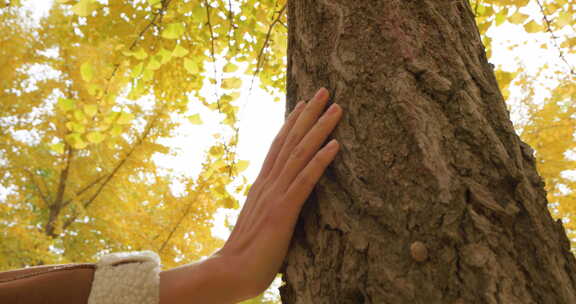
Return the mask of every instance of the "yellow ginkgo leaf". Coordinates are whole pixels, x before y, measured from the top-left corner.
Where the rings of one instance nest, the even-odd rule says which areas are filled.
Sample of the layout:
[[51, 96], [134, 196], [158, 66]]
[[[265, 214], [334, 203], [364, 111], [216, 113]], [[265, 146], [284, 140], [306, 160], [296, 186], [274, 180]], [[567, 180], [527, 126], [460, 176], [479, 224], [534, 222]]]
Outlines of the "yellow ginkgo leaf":
[[224, 152], [224, 149], [220, 146], [212, 146], [209, 151], [209, 154], [213, 157], [217, 158], [221, 156]]
[[120, 135], [122, 132], [122, 127], [118, 125], [114, 125], [109, 131], [110, 135], [114, 137]]
[[530, 22], [524, 25], [526, 32], [531, 33], [541, 32], [545, 30], [545, 27], [542, 25], [533, 20], [530, 21]]
[[75, 101], [71, 99], [64, 98], [60, 98], [58, 102], [58, 108], [63, 111], [65, 112], [73, 110], [75, 107]]
[[64, 137], [67, 143], [75, 149], [82, 149], [86, 147], [87, 147], [88, 144], [82, 139], [81, 134], [77, 133], [70, 133]]
[[162, 32], [161, 36], [166, 39], [178, 39], [185, 31], [185, 27], [183, 23], [179, 22], [175, 23], [168, 24]]
[[189, 52], [187, 49], [180, 45], [176, 45], [176, 46], [172, 52], [172, 56], [177, 57], [182, 57], [186, 56]]
[[196, 114], [189, 116], [188, 119], [192, 124], [198, 125], [203, 124], [203, 122], [199, 114]]
[[220, 203], [224, 208], [231, 209], [235, 209], [239, 208], [239, 205], [237, 200], [231, 197], [227, 197], [221, 200], [220, 199]]
[[79, 16], [84, 17], [85, 17], [89, 16], [92, 11], [96, 8], [96, 4], [94, 0], [80, 0], [79, 2], [72, 7], [72, 11]]
[[59, 154], [60, 154], [64, 153], [64, 149], [65, 147], [64, 143], [58, 143], [50, 145], [50, 150], [51, 150]]
[[238, 172], [242, 172], [247, 169], [250, 163], [248, 160], [241, 160], [237, 162], [236, 166], [235, 166], [238, 171]]
[[136, 78], [141, 75], [144, 68], [144, 64], [145, 63], [141, 62], [135, 66], [132, 70], [131, 75], [131, 77]]
[[84, 113], [90, 117], [92, 117], [96, 115], [98, 109], [96, 105], [90, 104], [92, 105], [85, 105], [84, 108]]
[[153, 56], [149, 61], [146, 67], [147, 70], [151, 70], [154, 71], [160, 68], [161, 64], [162, 64], [160, 60], [159, 56]]
[[517, 11], [508, 19], [508, 21], [514, 24], [520, 24], [524, 22], [528, 17], [528, 15], [520, 13], [521, 12]]
[[89, 62], [84, 62], [81, 66], [81, 76], [83, 80], [88, 82], [92, 80], [94, 72], [92, 64]]
[[198, 74], [200, 71], [200, 69], [197, 62], [192, 60], [188, 58], [185, 58], [184, 61], [184, 67], [189, 73], [194, 74]]
[[231, 73], [237, 71], [238, 69], [238, 68], [235, 64], [231, 63], [228, 63], [224, 66], [223, 71], [227, 73]]
[[99, 143], [103, 141], [105, 137], [101, 132], [91, 132], [87, 134], [86, 137], [91, 143], [95, 143], [95, 144]]
[[238, 89], [240, 88], [242, 84], [242, 80], [240, 78], [236, 77], [231, 77], [233, 78], [228, 78], [223, 80], [222, 83], [222, 88], [225, 89]]
[[148, 57], [148, 53], [144, 50], [145, 49], [141, 47], [137, 49], [137, 50], [133, 52], [133, 55], [136, 59], [141, 60], [146, 59]]
[[134, 115], [130, 113], [125, 112], [121, 112], [120, 116], [118, 118], [117, 123], [120, 124], [129, 124], [134, 119]]
[[567, 11], [561, 11], [557, 19], [555, 21], [556, 25], [560, 28], [565, 27], [563, 26], [569, 25], [574, 23], [573, 20], [574, 15], [571, 12]]

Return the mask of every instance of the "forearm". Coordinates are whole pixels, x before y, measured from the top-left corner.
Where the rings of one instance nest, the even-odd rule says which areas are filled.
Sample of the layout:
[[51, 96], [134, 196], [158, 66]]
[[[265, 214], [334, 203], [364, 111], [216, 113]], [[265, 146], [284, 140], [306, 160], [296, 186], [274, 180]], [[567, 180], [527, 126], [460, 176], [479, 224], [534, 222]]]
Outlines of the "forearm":
[[242, 275], [238, 270], [238, 265], [229, 259], [218, 255], [215, 255], [203, 261], [182, 266], [165, 271], [160, 273], [160, 304], [193, 304], [198, 303], [227, 304], [236, 303], [254, 296], [255, 291], [248, 287], [250, 282], [241, 279]]

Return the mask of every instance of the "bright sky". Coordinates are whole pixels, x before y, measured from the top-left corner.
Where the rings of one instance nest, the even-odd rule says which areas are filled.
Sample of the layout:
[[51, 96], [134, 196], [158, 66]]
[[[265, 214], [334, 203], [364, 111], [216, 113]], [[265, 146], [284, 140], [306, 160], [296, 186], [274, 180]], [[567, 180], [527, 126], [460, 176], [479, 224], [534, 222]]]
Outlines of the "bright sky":
[[[258, 88], [257, 82], [249, 95], [248, 89], [250, 78], [244, 77], [244, 86], [239, 103], [241, 109], [239, 125], [240, 129], [240, 137], [237, 152], [240, 159], [250, 160], [250, 166], [244, 175], [252, 182], [256, 177], [271, 141], [283, 122], [284, 112], [284, 99], [280, 102], [272, 102], [273, 98]], [[521, 64], [525, 65], [527, 71], [534, 71], [545, 62], [554, 67], [564, 65], [559, 59], [557, 50], [552, 46], [550, 35], [545, 33], [530, 36], [529, 41], [521, 26], [506, 23], [496, 29], [492, 28], [488, 33], [493, 39], [493, 55], [490, 61], [497, 66], [510, 71], [515, 70], [519, 63], [511, 59], [518, 56], [518, 50], [509, 50], [507, 46], [515, 44], [521, 45]], [[163, 166], [194, 177], [199, 171], [206, 150], [214, 141], [212, 134], [220, 132], [223, 128], [215, 118], [214, 114], [200, 106], [191, 103], [191, 113], [201, 113], [204, 124], [199, 126], [193, 125], [186, 125], [180, 128], [176, 137], [164, 141], [178, 151], [177, 155], [158, 158], [159, 163]], [[52, 4], [53, 0], [30, 0], [22, 2], [30, 9], [36, 20], [46, 14]], [[222, 210], [216, 217], [216, 226], [212, 233], [219, 237], [226, 239], [229, 231], [223, 225], [225, 213], [234, 218], [239, 210]], [[520, 91], [516, 89], [511, 91], [510, 101], [513, 106], [512, 113], [512, 120], [516, 121], [521, 118], [522, 108], [514, 106], [514, 101], [520, 97]], [[534, 1], [530, 6], [521, 10], [535, 17], [539, 20], [541, 16]], [[542, 100], [548, 93], [544, 90], [536, 90], [536, 100]], [[213, 92], [210, 85], [205, 92], [208, 98]], [[544, 49], [539, 46], [544, 43], [549, 44], [548, 49]], [[174, 191], [178, 191], [178, 185], [174, 185]]]

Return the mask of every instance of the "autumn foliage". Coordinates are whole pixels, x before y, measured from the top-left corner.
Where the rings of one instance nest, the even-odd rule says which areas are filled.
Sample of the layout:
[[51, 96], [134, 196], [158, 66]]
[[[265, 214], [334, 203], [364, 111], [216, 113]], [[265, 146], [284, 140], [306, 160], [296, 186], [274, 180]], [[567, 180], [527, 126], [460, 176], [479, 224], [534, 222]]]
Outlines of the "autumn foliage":
[[[160, 254], [165, 268], [191, 262], [212, 254], [223, 242], [210, 234], [214, 214], [220, 208], [239, 208], [237, 196], [246, 193], [250, 183], [245, 178], [238, 186], [230, 187], [248, 163], [236, 158], [240, 89], [250, 85], [251, 78], [256, 76], [265, 90], [277, 95], [283, 91], [285, 83], [287, 26], [284, 0], [153, 0], [131, 1], [56, 0], [48, 14], [36, 25], [22, 7], [26, 1], [0, 1], [0, 270], [43, 264], [95, 261], [102, 254], [113, 251], [154, 250]], [[550, 50], [554, 57], [538, 66], [537, 71], [527, 69], [522, 55], [523, 45], [510, 45], [517, 53], [514, 71], [497, 65], [495, 72], [522, 138], [534, 148], [539, 170], [545, 180], [551, 209], [557, 218], [563, 218], [571, 238], [576, 230], [576, 141], [574, 137], [576, 129], [576, 54], [575, 3], [570, 0], [472, 0], [471, 4], [489, 57], [500, 50], [492, 46], [493, 36], [499, 26], [513, 24], [521, 27], [527, 41], [539, 35], [547, 40], [539, 47]], [[159, 168], [155, 155], [176, 153], [161, 140], [174, 136], [174, 130], [181, 124], [203, 124], [202, 116], [188, 112], [190, 104], [200, 104], [216, 113], [226, 130], [222, 136], [216, 136], [204, 159], [189, 160], [203, 163], [198, 176], [182, 176]], [[174, 194], [170, 186], [176, 182], [185, 185], [183, 193]], [[222, 69], [213, 63], [224, 60]]]

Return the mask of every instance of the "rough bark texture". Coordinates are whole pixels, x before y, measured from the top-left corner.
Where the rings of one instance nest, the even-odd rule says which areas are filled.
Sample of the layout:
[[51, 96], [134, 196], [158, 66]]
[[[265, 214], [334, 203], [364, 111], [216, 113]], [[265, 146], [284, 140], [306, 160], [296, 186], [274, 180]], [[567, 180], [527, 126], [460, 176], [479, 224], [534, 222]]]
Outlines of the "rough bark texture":
[[289, 0], [288, 111], [300, 100], [310, 96], [320, 85], [329, 88], [335, 101], [345, 109], [345, 116], [333, 135], [343, 144], [339, 155], [305, 206], [286, 263], [284, 274], [286, 285], [281, 288], [282, 303], [459, 303], [576, 303], [576, 264], [562, 225], [550, 217], [542, 180], [537, 173], [532, 149], [521, 141], [515, 133], [492, 70], [488, 62], [467, 0], [339, 0]]

